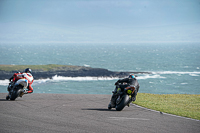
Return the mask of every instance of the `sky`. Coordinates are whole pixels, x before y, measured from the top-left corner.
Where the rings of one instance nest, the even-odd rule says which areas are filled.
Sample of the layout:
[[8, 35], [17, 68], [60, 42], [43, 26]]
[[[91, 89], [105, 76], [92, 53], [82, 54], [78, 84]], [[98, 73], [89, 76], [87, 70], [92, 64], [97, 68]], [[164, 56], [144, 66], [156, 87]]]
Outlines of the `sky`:
[[200, 42], [200, 0], [0, 0], [0, 43], [46, 43], [53, 42], [68, 43], [124, 43], [147, 42]]

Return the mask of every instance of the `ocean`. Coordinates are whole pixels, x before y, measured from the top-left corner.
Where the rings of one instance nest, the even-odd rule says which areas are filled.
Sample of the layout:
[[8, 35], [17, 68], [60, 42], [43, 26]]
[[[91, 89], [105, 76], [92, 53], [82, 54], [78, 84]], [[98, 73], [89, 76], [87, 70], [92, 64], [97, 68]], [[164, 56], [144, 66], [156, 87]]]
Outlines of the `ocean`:
[[[34, 43], [0, 43], [0, 64], [25, 65], [37, 65], [56, 64], [71, 65], [86, 66], [94, 68], [104, 68], [113, 71], [150, 72], [153, 74], [138, 74], [137, 77], [140, 87], [139, 92], [142, 93], [165, 94], [200, 94], [200, 43], [193, 43], [189, 42], [181, 43], [175, 43]], [[115, 87], [114, 84], [119, 78], [103, 77], [78, 77], [74, 78], [70, 77], [59, 77], [55, 75], [52, 79], [47, 79], [35, 80], [33, 84], [34, 93], [52, 93], [75, 94], [111, 94]], [[4, 80], [0, 80], [0, 93], [7, 93], [8, 78]]]

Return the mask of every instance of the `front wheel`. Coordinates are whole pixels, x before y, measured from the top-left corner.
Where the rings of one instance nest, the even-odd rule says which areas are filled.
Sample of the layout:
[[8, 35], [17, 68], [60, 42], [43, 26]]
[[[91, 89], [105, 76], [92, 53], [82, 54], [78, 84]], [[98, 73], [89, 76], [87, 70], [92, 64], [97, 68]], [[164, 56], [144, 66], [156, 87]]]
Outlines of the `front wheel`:
[[10, 98], [8, 94], [6, 97], [6, 100], [9, 100]]
[[129, 100], [129, 96], [127, 95], [123, 95], [123, 97], [120, 102], [120, 103], [116, 105], [116, 110], [119, 111], [123, 110], [124, 107], [128, 104]]
[[109, 111], [110, 110], [112, 109], [110, 103], [108, 106]]

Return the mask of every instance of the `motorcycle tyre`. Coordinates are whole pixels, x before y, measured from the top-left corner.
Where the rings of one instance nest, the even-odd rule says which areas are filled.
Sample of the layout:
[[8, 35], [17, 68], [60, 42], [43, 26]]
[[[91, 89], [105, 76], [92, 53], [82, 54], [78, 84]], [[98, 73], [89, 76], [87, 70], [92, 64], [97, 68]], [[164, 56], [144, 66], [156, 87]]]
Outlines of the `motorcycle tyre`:
[[10, 100], [14, 101], [19, 95], [21, 90], [20, 89], [18, 90], [14, 90], [14, 91], [11, 95]]
[[11, 98], [8, 96], [6, 96], [6, 100], [9, 100]]
[[124, 96], [119, 104], [117, 104], [115, 108], [116, 108], [117, 112], [118, 111], [124, 110], [122, 109], [128, 104], [129, 100], [129, 96], [128, 95], [124, 95]]
[[111, 110], [112, 109], [110, 104], [109, 106], [108, 104], [108, 109]]

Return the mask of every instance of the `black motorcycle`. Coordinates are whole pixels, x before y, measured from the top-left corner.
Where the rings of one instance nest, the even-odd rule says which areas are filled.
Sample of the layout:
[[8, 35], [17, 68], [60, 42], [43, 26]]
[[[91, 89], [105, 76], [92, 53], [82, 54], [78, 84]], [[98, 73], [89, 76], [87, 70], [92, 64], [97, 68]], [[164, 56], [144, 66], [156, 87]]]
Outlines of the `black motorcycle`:
[[[114, 95], [116, 96], [115, 105], [116, 105], [115, 108], [118, 112], [119, 111], [124, 110], [122, 109], [126, 106], [130, 106], [129, 105], [132, 101], [132, 96], [130, 96], [134, 93], [135, 89], [135, 86], [129, 86], [123, 89], [123, 91], [120, 87], [119, 89], [119, 85], [116, 85], [117, 89], [118, 88], [116, 93]], [[109, 103], [108, 108], [109, 109], [111, 109], [111, 105]]]
[[6, 95], [6, 100], [10, 100], [8, 99], [13, 100], [14, 100], [18, 97], [21, 97], [25, 94], [23, 93], [27, 91], [25, 90], [28, 86], [28, 80], [24, 79], [20, 79], [15, 83], [10, 83], [8, 87], [9, 89], [9, 93], [7, 97]]

